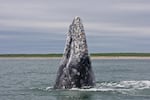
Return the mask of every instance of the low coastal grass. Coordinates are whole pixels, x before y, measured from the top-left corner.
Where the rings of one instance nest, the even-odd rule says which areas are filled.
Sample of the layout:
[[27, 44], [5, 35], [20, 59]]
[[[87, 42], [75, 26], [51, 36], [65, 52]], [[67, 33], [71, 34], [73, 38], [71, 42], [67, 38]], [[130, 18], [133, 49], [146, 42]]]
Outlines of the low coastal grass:
[[[91, 57], [150, 57], [150, 53], [91, 53], [91, 55], [90, 53]], [[0, 57], [62, 57], [62, 54], [0, 54]]]
[[62, 57], [62, 54], [0, 54], [0, 57]]

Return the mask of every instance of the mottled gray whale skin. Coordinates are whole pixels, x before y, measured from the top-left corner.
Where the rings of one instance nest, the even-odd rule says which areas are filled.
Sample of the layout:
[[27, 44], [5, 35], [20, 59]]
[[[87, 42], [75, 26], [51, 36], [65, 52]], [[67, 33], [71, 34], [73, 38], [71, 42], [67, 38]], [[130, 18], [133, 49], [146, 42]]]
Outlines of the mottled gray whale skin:
[[69, 28], [69, 32], [67, 34], [66, 45], [64, 50], [64, 54], [62, 59], [60, 63], [60, 66], [58, 70], [57, 75], [56, 82], [54, 86], [55, 89], [65, 89], [76, 88], [80, 88], [93, 87], [95, 84], [95, 80], [94, 75], [92, 69], [91, 62], [90, 58], [88, 54], [88, 49], [87, 45], [86, 38], [83, 25], [81, 21], [80, 17], [75, 17], [72, 23]]

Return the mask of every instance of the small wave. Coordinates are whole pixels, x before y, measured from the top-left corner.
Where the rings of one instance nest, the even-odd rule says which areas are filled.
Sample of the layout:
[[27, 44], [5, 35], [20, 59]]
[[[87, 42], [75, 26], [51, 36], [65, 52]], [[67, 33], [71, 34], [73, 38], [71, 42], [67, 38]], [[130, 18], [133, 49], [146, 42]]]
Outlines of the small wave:
[[51, 87], [46, 87], [46, 90], [49, 91], [53, 90], [53, 86], [49, 86]]
[[34, 87], [30, 88], [30, 90], [35, 91], [52, 91], [53, 89], [53, 87], [51, 86], [47, 87]]

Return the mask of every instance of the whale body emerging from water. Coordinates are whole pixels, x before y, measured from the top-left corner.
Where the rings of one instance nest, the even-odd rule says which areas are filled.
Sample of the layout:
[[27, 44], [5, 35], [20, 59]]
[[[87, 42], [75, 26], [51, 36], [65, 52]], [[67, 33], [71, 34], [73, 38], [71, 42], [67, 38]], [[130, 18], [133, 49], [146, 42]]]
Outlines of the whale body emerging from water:
[[85, 34], [83, 25], [81, 21], [80, 17], [75, 17], [72, 23], [69, 28], [69, 32], [67, 34], [66, 44], [65, 47], [63, 57], [61, 61], [59, 69], [58, 69], [56, 81], [54, 87], [56, 89], [63, 89], [78, 88], [93, 87], [95, 84], [95, 80], [94, 75], [92, 69], [91, 62], [90, 58], [88, 54], [88, 49], [86, 40], [86, 36]]

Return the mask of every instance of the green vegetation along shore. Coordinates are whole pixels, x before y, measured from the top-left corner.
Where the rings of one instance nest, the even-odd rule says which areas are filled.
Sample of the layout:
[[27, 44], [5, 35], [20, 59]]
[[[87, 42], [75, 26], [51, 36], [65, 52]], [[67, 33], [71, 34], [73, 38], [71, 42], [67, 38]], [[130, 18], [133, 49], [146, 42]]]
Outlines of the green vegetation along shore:
[[[121, 57], [119, 56], [124, 57], [150, 57], [150, 53], [91, 53], [91, 55], [90, 53], [91, 57]], [[0, 57], [62, 57], [62, 54], [0, 54]]]

